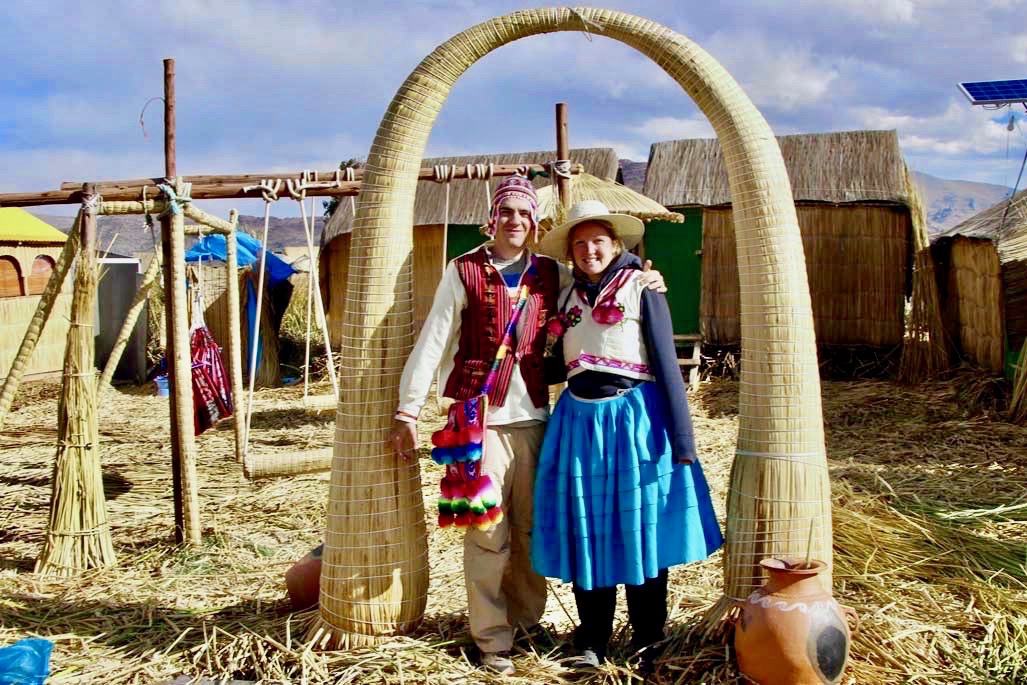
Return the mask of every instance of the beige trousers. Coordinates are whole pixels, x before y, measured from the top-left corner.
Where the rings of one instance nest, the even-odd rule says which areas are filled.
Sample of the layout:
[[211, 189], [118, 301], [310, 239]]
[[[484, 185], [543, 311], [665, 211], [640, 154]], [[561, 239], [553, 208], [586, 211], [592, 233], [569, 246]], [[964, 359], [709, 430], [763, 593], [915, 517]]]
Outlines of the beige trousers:
[[468, 529], [464, 541], [464, 570], [471, 635], [482, 652], [508, 651], [513, 645], [513, 626], [530, 627], [538, 623], [546, 606], [546, 582], [532, 568], [530, 560], [530, 539], [533, 516], [533, 493], [537, 459], [545, 428], [544, 422], [534, 422], [489, 428], [486, 433], [483, 473], [489, 475], [500, 494], [505, 519], [487, 531]]

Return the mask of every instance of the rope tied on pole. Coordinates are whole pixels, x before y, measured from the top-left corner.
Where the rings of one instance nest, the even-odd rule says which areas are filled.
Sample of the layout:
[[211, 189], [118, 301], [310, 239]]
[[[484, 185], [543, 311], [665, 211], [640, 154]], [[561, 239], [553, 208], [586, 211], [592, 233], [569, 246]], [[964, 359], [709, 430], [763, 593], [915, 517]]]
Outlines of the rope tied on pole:
[[559, 199], [561, 206], [565, 204], [560, 192], [560, 184], [556, 181], [561, 178], [568, 180], [572, 179], [572, 164], [570, 159], [562, 159], [549, 162], [546, 166], [549, 170], [553, 182], [553, 186]]
[[158, 184], [158, 188], [166, 197], [167, 206], [164, 211], [159, 214], [160, 219], [166, 216], [182, 215], [183, 211], [183, 207], [193, 201], [190, 196], [191, 192], [192, 184], [187, 182], [181, 183], [181, 192], [177, 191], [170, 183], [166, 183]]

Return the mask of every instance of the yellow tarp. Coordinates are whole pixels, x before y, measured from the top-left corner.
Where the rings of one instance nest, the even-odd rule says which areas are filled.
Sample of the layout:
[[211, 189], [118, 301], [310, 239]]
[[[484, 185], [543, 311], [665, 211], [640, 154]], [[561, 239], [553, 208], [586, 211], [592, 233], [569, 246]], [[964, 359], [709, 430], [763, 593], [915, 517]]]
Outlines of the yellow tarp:
[[66, 234], [37, 218], [23, 209], [14, 207], [0, 208], [0, 241], [39, 242], [52, 243], [59, 242], [63, 243], [67, 238]]

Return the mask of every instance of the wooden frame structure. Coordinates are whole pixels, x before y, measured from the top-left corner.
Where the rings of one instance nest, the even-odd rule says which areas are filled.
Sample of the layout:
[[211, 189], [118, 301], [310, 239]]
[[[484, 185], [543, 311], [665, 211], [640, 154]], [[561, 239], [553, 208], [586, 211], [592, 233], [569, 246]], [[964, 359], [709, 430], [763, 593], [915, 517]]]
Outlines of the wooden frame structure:
[[[161, 266], [154, 259], [127, 315], [116, 348], [93, 391], [103, 388], [109, 381], [127, 341], [126, 332], [131, 331], [160, 269], [163, 273], [165, 293], [170, 416], [176, 541], [197, 544], [201, 538], [195, 464], [196, 449], [192, 416], [193, 406], [185, 281], [185, 216], [207, 227], [205, 232], [226, 234], [229, 272], [238, 272], [235, 231], [238, 217], [233, 209], [229, 221], [220, 220], [191, 205], [193, 199], [266, 198], [269, 183], [294, 178], [308, 196], [359, 196], [364, 169], [255, 174], [177, 176], [176, 148], [175, 69], [173, 58], [164, 62], [165, 176], [91, 183], [63, 182], [59, 190], [0, 194], [0, 207], [20, 207], [93, 202], [102, 197], [95, 214], [161, 214]], [[24, 368], [51, 313], [56, 294], [61, 290], [72, 263], [81, 256], [80, 221], [76, 222], [55, 267], [0, 393], [0, 424], [1, 428], [24, 374]], [[235, 328], [229, 338], [230, 373], [236, 407], [236, 459], [244, 464], [247, 477], [265, 477], [330, 469], [331, 457], [328, 451], [314, 451], [286, 470], [266, 459], [246, 459], [244, 428], [238, 409], [242, 404], [241, 336]], [[525, 170], [544, 174], [548, 167], [540, 164], [518, 165], [494, 165], [492, 176], [508, 176]], [[229, 277], [229, 317], [235, 322], [239, 317], [238, 281]], [[566, 132], [566, 106], [557, 105], [557, 129]], [[452, 179], [471, 178], [473, 169], [452, 169]], [[436, 177], [433, 168], [421, 168], [417, 177], [426, 180]], [[558, 182], [563, 189], [567, 180], [559, 176]], [[146, 199], [162, 194], [164, 199]]]

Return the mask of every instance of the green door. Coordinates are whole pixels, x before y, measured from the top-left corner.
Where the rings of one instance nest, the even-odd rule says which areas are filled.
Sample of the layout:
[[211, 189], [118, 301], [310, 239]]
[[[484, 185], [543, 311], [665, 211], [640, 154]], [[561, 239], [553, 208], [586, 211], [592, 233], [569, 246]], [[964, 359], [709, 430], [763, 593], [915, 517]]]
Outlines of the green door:
[[446, 250], [446, 258], [447, 262], [471, 250], [485, 242], [487, 239], [479, 230], [479, 226], [475, 225], [459, 225], [451, 224], [448, 226]]
[[685, 216], [685, 222], [681, 224], [659, 221], [651, 221], [646, 224], [644, 243], [644, 256], [653, 261], [653, 267], [663, 273], [668, 287], [667, 298], [674, 325], [674, 334], [699, 334], [699, 310], [701, 290], [701, 257], [699, 253], [702, 247], [702, 210], [698, 208], [674, 209]]

